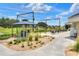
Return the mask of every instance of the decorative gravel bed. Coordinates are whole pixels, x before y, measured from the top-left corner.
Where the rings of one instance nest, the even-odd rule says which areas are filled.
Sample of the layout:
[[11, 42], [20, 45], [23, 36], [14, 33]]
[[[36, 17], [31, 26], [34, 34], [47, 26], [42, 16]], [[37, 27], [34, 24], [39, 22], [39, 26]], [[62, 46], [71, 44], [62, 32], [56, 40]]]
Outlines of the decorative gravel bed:
[[[14, 42], [10, 42], [6, 44], [7, 47], [14, 50], [19, 51], [20, 51], [33, 50], [41, 47], [51, 42], [54, 38], [54, 37], [48, 35], [44, 35], [38, 38], [36, 37], [35, 39], [30, 37], [30, 40], [27, 40], [23, 41], [23, 39], [20, 43], [16, 44], [17, 43], [11, 44]], [[34, 40], [31, 40], [32, 39]]]

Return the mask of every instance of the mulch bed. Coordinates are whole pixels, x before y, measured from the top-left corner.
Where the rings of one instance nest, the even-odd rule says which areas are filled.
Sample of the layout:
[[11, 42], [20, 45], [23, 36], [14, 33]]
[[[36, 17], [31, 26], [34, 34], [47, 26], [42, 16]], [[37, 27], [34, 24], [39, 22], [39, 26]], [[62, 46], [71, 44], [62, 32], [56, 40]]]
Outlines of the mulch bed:
[[65, 50], [65, 55], [68, 56], [78, 56], [79, 54], [78, 52], [74, 51], [75, 50], [69, 47], [68, 46]]

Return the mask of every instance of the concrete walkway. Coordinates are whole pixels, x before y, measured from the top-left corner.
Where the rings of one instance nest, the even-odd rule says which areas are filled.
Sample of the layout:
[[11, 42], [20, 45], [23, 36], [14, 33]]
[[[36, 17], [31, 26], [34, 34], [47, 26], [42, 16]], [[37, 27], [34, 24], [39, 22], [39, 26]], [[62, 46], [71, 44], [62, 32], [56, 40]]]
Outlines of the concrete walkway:
[[73, 42], [73, 39], [72, 41], [69, 37], [68, 39], [69, 35], [69, 32], [60, 32], [62, 33], [50, 34], [56, 38], [50, 43], [48, 44], [47, 45], [35, 50], [29, 51], [15, 51], [5, 47], [6, 46], [4, 46], [0, 44], [0, 55], [5, 56], [64, 56], [64, 50], [68, 44]]

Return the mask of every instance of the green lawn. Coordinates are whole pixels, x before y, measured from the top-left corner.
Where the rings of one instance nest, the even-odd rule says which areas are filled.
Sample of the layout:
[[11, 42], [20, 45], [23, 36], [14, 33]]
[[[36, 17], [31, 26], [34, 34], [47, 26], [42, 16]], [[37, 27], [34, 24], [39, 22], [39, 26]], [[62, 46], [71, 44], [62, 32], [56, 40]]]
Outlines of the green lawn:
[[[0, 27], [0, 33], [7, 34], [12, 34], [12, 28], [6, 28]], [[16, 32], [16, 28], [13, 28], [14, 32], [15, 34]]]
[[[0, 33], [2, 33], [2, 35], [0, 35], [0, 40], [3, 40], [12, 36], [12, 35], [13, 34], [17, 36], [17, 30], [18, 30], [18, 35], [21, 31], [23, 28], [20, 27], [17, 27], [17, 28], [13, 28], [13, 33], [12, 33], [12, 28], [3, 28], [3, 27], [0, 27]], [[34, 33], [37, 33], [38, 32], [40, 33], [40, 32], [46, 32], [52, 30], [52, 28], [49, 28], [47, 29], [47, 28], [39, 27], [34, 29]], [[26, 30], [30, 30], [31, 33], [33, 33], [32, 28], [26, 28]], [[16, 30], [16, 29], [18, 29]]]
[[[0, 33], [7, 34], [12, 34], [12, 28], [6, 28], [0, 27]], [[45, 28], [39, 27], [37, 28], [35, 28], [35, 32], [44, 32], [52, 30], [52, 28], [47, 28], [49, 29]], [[22, 28], [17, 27], [19, 28], [13, 28], [13, 34], [16, 34], [17, 30], [15, 29], [18, 29], [18, 32], [19, 34], [22, 29]], [[26, 28], [26, 30], [30, 30], [32, 33], [32, 28]]]
[[[11, 37], [12, 32], [12, 28], [6, 28], [0, 27], [0, 33], [3, 33], [1, 34], [0, 35], [0, 40], [9, 39], [7, 38]], [[16, 32], [16, 28], [14, 28], [14, 35]]]

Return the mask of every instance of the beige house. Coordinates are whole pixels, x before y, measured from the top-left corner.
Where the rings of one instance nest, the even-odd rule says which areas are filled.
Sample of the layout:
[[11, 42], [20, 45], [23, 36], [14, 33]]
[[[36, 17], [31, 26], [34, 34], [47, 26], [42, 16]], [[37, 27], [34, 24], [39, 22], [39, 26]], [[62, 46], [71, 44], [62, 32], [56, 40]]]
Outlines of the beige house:
[[71, 36], [73, 36], [76, 31], [78, 37], [79, 35], [79, 13], [74, 15], [73, 14], [70, 18], [69, 16], [69, 21], [67, 22], [71, 23]]

